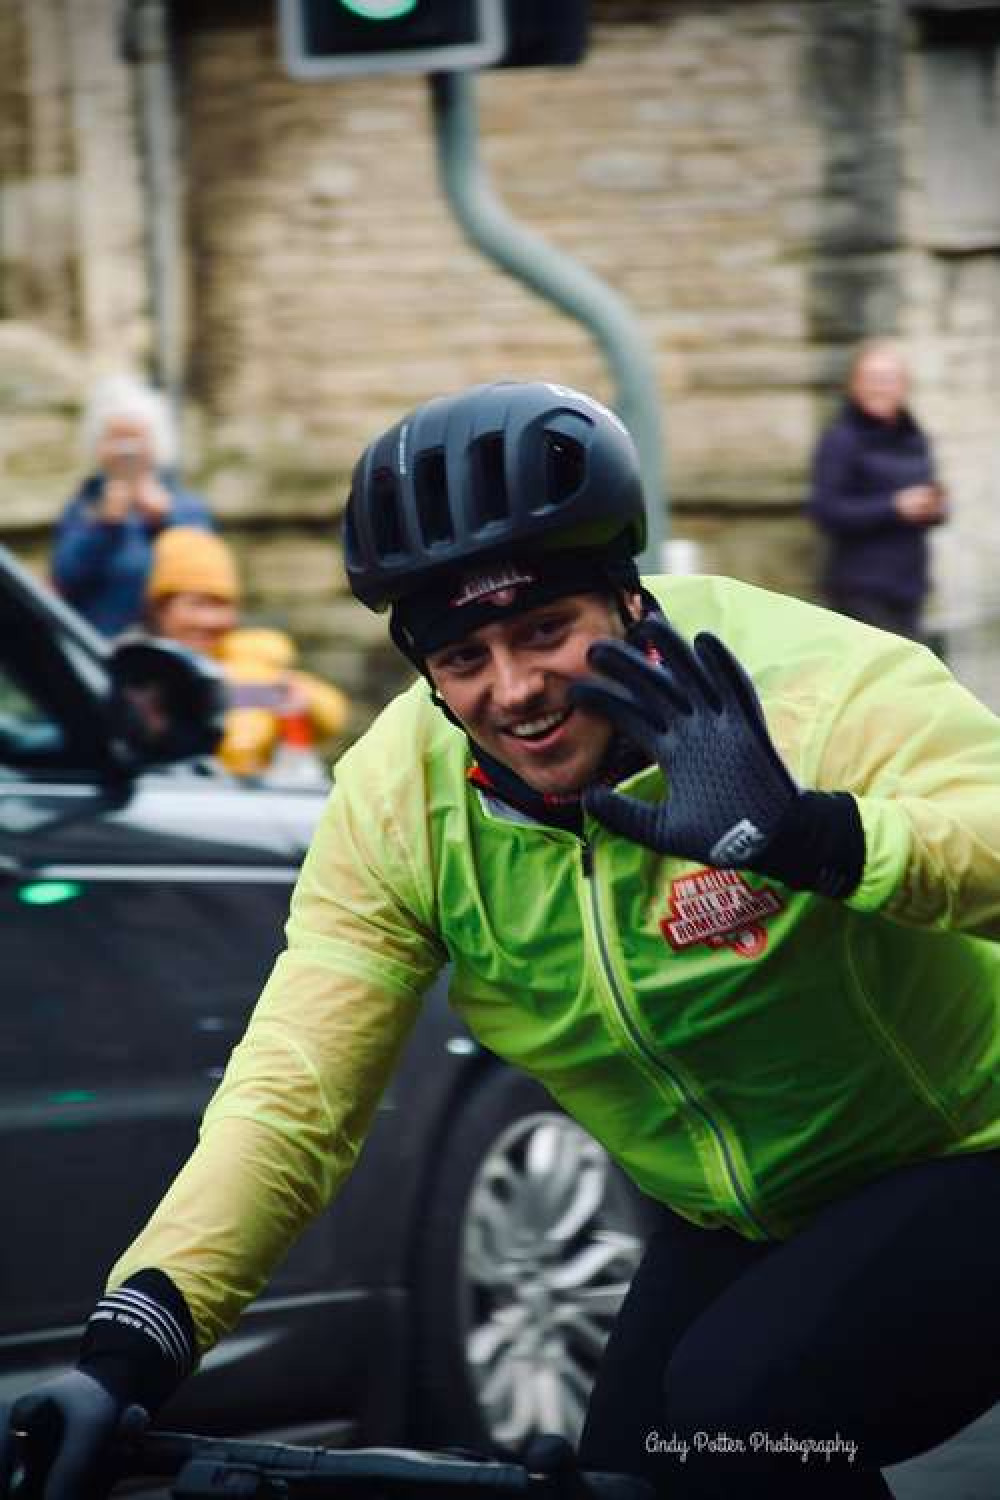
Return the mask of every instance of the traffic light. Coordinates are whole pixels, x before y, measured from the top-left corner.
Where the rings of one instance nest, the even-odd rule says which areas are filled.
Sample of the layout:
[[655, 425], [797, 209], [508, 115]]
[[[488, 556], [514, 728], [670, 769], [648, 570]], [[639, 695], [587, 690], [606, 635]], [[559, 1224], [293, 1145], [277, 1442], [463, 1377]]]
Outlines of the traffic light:
[[294, 77], [312, 79], [385, 72], [443, 72], [492, 67], [578, 62], [585, 51], [587, 0], [436, 0], [279, 0], [279, 20], [284, 63]]
[[502, 0], [280, 0], [280, 22], [285, 63], [294, 77], [319, 78], [378, 72], [414, 71], [431, 72], [480, 68], [497, 62], [507, 45]]

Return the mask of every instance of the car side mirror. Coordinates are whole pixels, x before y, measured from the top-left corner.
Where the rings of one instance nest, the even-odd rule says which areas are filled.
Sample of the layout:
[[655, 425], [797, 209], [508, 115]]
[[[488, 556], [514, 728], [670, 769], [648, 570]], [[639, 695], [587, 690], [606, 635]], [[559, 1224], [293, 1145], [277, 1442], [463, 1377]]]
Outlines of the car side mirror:
[[130, 767], [165, 764], [212, 753], [223, 736], [226, 707], [225, 678], [212, 662], [171, 641], [157, 639], [145, 641], [126, 641], [113, 648], [109, 660], [112, 728], [118, 754]]

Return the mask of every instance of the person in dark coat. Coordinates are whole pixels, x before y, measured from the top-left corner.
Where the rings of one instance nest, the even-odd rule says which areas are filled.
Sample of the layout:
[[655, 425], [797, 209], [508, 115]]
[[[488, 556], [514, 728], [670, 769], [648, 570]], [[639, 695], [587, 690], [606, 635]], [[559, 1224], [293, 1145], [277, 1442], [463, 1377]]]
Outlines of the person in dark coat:
[[853, 360], [843, 409], [822, 435], [814, 457], [810, 513], [829, 541], [822, 586], [829, 606], [862, 621], [915, 639], [920, 637], [922, 610], [930, 586], [927, 530], [947, 519], [947, 496], [937, 478], [929, 439], [906, 405], [909, 376], [897, 347], [882, 339], [863, 344]]
[[212, 519], [206, 501], [179, 485], [173, 467], [176, 457], [176, 438], [167, 403], [159, 392], [129, 375], [110, 377], [98, 384], [84, 418], [82, 436], [89, 472], [67, 505], [57, 526], [51, 569], [55, 588], [102, 633], [112, 638], [140, 620], [153, 543], [160, 532], [176, 524], [211, 529]]

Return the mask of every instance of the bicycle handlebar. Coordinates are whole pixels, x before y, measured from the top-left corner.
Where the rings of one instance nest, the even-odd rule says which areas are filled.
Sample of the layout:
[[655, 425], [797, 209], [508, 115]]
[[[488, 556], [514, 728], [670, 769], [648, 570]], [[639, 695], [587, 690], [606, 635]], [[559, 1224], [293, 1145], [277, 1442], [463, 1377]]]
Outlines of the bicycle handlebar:
[[495, 1495], [525, 1495], [529, 1484], [529, 1473], [523, 1466], [490, 1460], [472, 1460], [409, 1449], [381, 1448], [341, 1450], [276, 1443], [200, 1437], [184, 1433], [158, 1432], [146, 1434], [126, 1460], [128, 1473], [173, 1476], [192, 1461], [221, 1468], [254, 1470], [292, 1480], [315, 1477], [336, 1481], [338, 1495], [381, 1487], [394, 1493], [433, 1486], [445, 1489], [468, 1488]]
[[568, 1476], [534, 1472], [520, 1463], [404, 1448], [335, 1449], [197, 1436], [185, 1433], [153, 1432], [123, 1446], [117, 1469], [120, 1477], [175, 1477], [172, 1493], [179, 1500], [208, 1500], [222, 1496], [244, 1500], [283, 1500], [287, 1497], [312, 1497], [316, 1500], [415, 1500], [421, 1492], [431, 1500], [443, 1492], [458, 1500], [515, 1500], [566, 1500], [649, 1500], [651, 1491], [644, 1481], [622, 1474], [575, 1471]]

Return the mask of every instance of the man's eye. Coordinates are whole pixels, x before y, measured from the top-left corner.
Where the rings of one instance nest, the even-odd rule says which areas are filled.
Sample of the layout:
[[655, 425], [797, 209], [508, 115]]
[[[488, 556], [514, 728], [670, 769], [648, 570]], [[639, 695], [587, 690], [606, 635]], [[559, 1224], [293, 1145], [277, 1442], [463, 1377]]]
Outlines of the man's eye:
[[530, 633], [531, 638], [546, 642], [559, 637], [566, 630], [566, 622], [560, 618], [537, 621], [533, 626]]
[[463, 650], [449, 653], [442, 657], [432, 664], [442, 671], [466, 672], [476, 669], [482, 658], [482, 653], [474, 650]]

